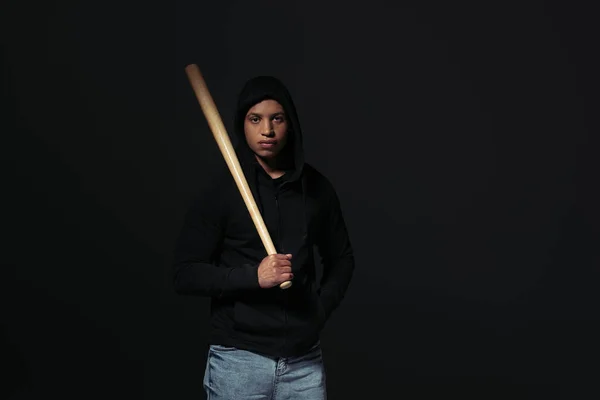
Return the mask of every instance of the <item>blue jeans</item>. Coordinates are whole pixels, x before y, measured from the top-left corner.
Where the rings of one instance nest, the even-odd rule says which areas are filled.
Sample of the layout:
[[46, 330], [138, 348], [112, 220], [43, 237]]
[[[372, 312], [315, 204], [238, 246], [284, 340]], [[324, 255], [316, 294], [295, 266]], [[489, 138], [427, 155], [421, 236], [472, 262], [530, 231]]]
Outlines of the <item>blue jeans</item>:
[[324, 366], [320, 344], [316, 343], [305, 355], [291, 358], [274, 358], [239, 349], [217, 345], [210, 345], [203, 384], [208, 400], [234, 400], [238, 399], [249, 400], [326, 400], [326, 387]]

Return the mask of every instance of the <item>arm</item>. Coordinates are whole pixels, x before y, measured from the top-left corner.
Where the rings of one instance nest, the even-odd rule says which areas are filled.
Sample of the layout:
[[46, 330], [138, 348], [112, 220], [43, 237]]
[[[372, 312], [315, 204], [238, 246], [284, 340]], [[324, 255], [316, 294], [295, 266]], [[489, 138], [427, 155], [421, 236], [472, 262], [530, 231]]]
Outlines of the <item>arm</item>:
[[351, 280], [354, 270], [355, 264], [352, 246], [342, 212], [338, 196], [332, 188], [329, 197], [329, 203], [326, 209], [327, 220], [324, 224], [325, 229], [323, 231], [318, 244], [318, 248], [322, 259], [323, 270], [320, 293], [321, 300], [327, 319], [340, 304], [344, 297]]
[[225, 233], [223, 228], [221, 203], [218, 190], [204, 190], [194, 203], [186, 215], [183, 226], [176, 244], [174, 260], [174, 286], [177, 294], [188, 294], [221, 298], [235, 295], [243, 291], [260, 288], [258, 278], [256, 265], [245, 265], [238, 267], [224, 267], [218, 265], [219, 250]]

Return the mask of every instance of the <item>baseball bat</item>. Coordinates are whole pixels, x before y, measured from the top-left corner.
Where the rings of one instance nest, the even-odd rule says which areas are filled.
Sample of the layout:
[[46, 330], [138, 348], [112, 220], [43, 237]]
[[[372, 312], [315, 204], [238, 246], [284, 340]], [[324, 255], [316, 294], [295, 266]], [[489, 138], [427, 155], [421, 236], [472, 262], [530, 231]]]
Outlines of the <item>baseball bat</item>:
[[[275, 247], [251, 192], [244, 174], [228, 134], [225, 128], [220, 115], [199, 68], [196, 64], [189, 64], [185, 69], [188, 78], [203, 112], [207, 120], [214, 137], [241, 194], [264, 246], [269, 255], [277, 254]], [[292, 285], [291, 281], [287, 281], [280, 284], [280, 289], [287, 289]]]

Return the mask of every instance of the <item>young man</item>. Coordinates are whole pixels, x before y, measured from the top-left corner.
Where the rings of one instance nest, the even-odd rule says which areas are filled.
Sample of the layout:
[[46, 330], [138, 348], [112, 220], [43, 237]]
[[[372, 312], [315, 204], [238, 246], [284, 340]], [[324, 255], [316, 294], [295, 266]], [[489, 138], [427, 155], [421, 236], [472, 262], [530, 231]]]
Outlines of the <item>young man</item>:
[[[353, 251], [336, 192], [328, 180], [304, 160], [301, 129], [295, 106], [286, 87], [277, 78], [261, 76], [249, 80], [239, 95], [235, 124], [236, 153], [254, 197], [279, 254], [268, 256], [239, 191], [225, 163], [219, 171], [209, 171], [210, 179], [188, 212], [176, 247], [174, 266], [174, 285], [178, 293], [211, 297], [211, 325], [210, 344], [204, 379], [204, 388], [209, 399], [306, 399], [315, 400], [326, 399], [325, 374], [319, 340], [320, 333], [331, 314], [340, 304], [350, 283], [354, 268]], [[321, 256], [322, 276], [318, 283], [314, 249]], [[293, 282], [289, 289], [281, 289], [278, 285], [289, 280]]]

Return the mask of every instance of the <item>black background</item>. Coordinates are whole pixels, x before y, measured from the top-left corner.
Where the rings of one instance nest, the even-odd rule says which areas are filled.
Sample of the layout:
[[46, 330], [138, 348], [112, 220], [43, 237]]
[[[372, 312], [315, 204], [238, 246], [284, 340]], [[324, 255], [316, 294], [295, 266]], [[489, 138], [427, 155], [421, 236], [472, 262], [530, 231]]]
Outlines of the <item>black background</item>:
[[2, 397], [13, 399], [106, 399], [204, 399], [201, 386], [207, 347], [208, 299], [177, 296], [171, 284], [171, 254], [186, 208], [212, 163], [223, 161], [183, 70], [189, 62], [199, 64], [228, 130], [237, 93], [245, 80], [260, 73], [281, 77], [294, 96], [304, 128], [307, 160], [328, 176], [338, 191], [355, 249], [357, 269], [346, 298], [322, 334], [330, 398], [409, 399], [581, 399], [598, 397], [599, 277], [597, 147], [597, 20], [594, 10], [570, 3], [526, 2], [511, 6], [498, 2], [310, 2], [242, 1], [198, 2], [41, 2], [3, 1], [1, 16], [3, 53], [2, 196]]

